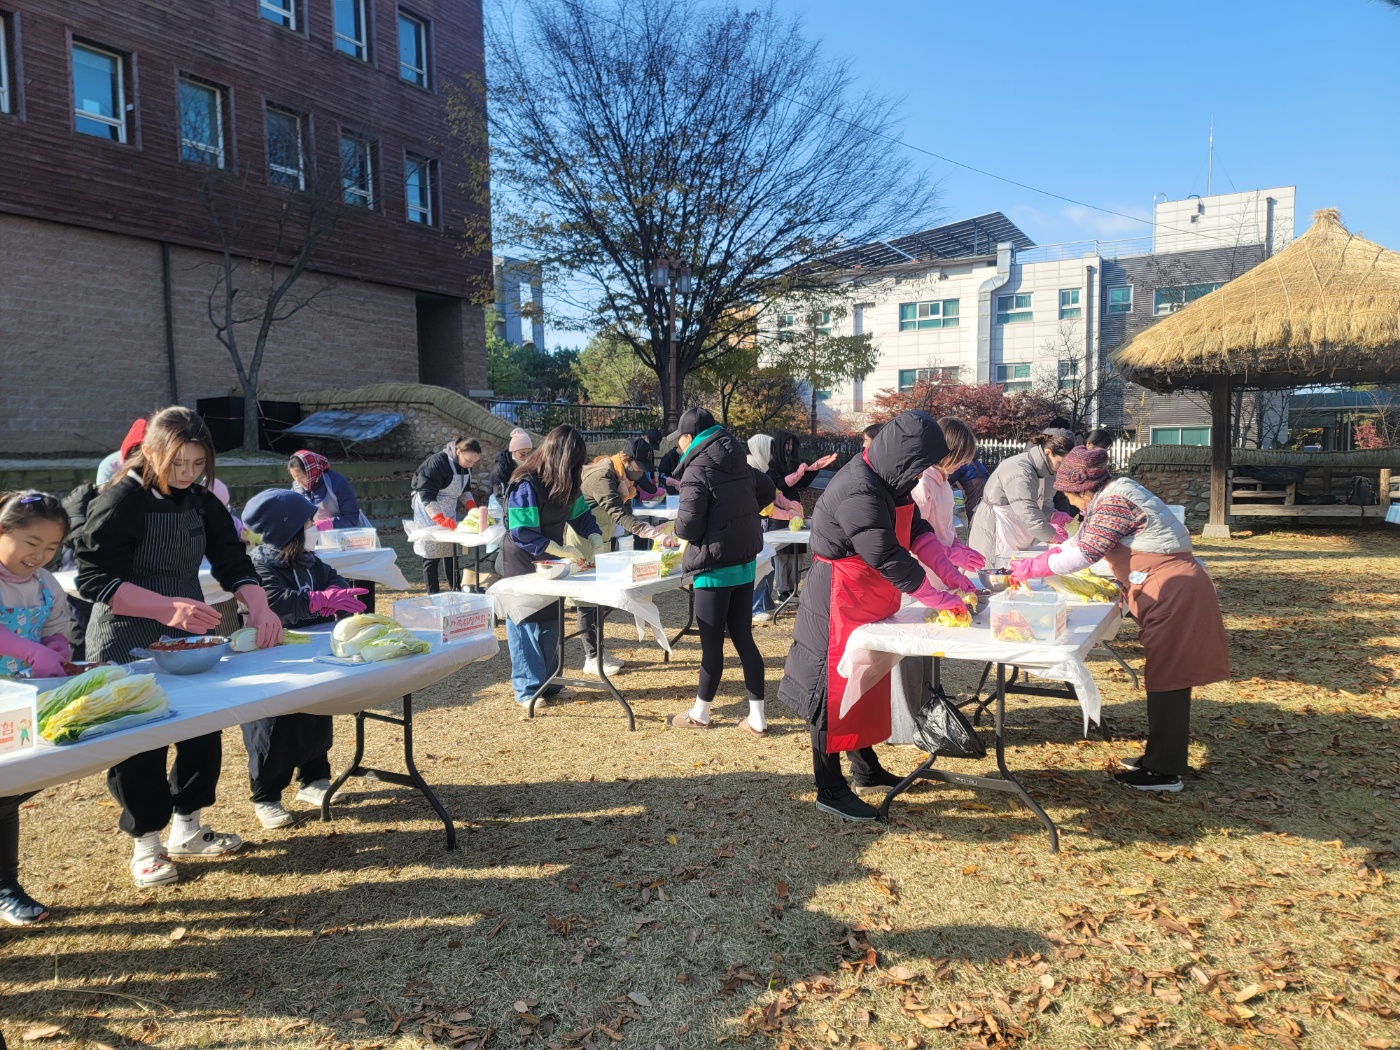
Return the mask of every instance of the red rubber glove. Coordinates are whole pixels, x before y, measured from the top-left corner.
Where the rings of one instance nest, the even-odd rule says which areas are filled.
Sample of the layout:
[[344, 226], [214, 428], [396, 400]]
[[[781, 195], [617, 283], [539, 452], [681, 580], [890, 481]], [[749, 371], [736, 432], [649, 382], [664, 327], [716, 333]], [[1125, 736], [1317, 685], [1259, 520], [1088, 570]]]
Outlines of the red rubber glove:
[[432, 515], [432, 520], [441, 527], [450, 530], [455, 530], [457, 526], [457, 522], [443, 514], [440, 513]]
[[962, 574], [948, 556], [947, 551], [932, 533], [924, 533], [915, 540], [911, 549], [917, 559], [932, 571], [948, 588], [965, 591], [975, 591], [976, 587], [967, 577]]
[[950, 592], [936, 588], [926, 579], [914, 593], [912, 597], [923, 606], [943, 611], [955, 611], [959, 609], [966, 609], [965, 603]]
[[318, 531], [328, 531], [334, 528], [334, 520], [330, 518], [325, 518], [321, 519], [316, 519], [314, 525]]
[[57, 634], [41, 639], [41, 644], [58, 655], [61, 661], [66, 662], [70, 661], [72, 657], [72, 648], [67, 638]]
[[59, 655], [43, 644], [22, 638], [6, 628], [0, 628], [0, 655], [11, 657], [29, 666], [32, 677], [37, 678], [63, 677], [66, 673]]
[[1054, 574], [1050, 568], [1049, 563], [1051, 552], [1047, 551], [1032, 558], [1026, 559], [1013, 559], [1010, 566], [1010, 572], [1013, 580], [1018, 583], [1023, 583], [1028, 580], [1046, 577]]
[[464, 505], [467, 510], [475, 509], [477, 505], [474, 497], [468, 495], [464, 497]]
[[967, 546], [960, 541], [955, 540], [947, 552], [949, 560], [957, 567], [974, 572], [980, 570], [985, 567], [985, 559], [983, 555]]

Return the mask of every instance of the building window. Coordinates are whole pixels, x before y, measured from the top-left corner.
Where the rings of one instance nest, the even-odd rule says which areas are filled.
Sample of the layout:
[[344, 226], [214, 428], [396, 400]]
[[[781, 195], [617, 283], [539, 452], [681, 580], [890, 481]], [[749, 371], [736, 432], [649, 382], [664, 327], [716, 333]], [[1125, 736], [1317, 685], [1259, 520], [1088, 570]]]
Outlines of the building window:
[[305, 137], [303, 119], [299, 114], [269, 105], [266, 110], [268, 177], [271, 183], [298, 190], [305, 190]]
[[407, 203], [407, 218], [409, 222], [429, 226], [434, 225], [433, 202], [433, 161], [411, 154], [405, 156], [405, 188]]
[[398, 16], [398, 34], [400, 78], [421, 87], [428, 88], [428, 67], [427, 26], [424, 21], [401, 10]]
[[899, 304], [899, 331], [958, 327], [959, 322], [960, 299], [903, 303]]
[[1152, 444], [1206, 446], [1210, 446], [1210, 427], [1152, 427], [1150, 431]]
[[125, 144], [127, 136], [122, 58], [116, 54], [76, 43], [72, 47], [75, 128], [80, 133]]
[[368, 21], [366, 15], [366, 0], [333, 0], [334, 8], [334, 21], [335, 49], [360, 60], [368, 61]]
[[1131, 313], [1132, 309], [1133, 292], [1131, 286], [1108, 288], [1108, 314], [1126, 314]]
[[179, 87], [181, 142], [181, 156], [183, 160], [221, 168], [225, 167], [224, 141], [223, 93], [218, 87], [187, 77], [180, 77]]
[[259, 13], [262, 18], [282, 27], [293, 30], [297, 29], [296, 10], [297, 0], [259, 0]]
[[7, 114], [13, 112], [11, 96], [9, 70], [10, 66], [8, 50], [9, 44], [9, 32], [5, 14], [0, 11], [0, 113]]
[[997, 296], [996, 319], [997, 323], [1002, 324], [1029, 322], [1033, 319], [1032, 308], [1033, 297], [1031, 293], [1020, 293], [1011, 295]]
[[1003, 386], [1005, 393], [1029, 392], [1031, 388], [1031, 365], [1027, 363], [1003, 364], [997, 366], [996, 381]]
[[1077, 389], [1080, 384], [1080, 362], [1076, 359], [1065, 359], [1058, 362], [1059, 389], [1063, 391], [1069, 391]]
[[816, 320], [815, 333], [824, 337], [829, 337], [831, 333], [830, 325], [831, 321], [831, 311], [820, 311], [813, 316], [809, 315], [783, 314], [779, 315], [779, 329], [778, 336], [779, 340], [787, 340], [805, 332], [809, 320]]
[[1223, 286], [1224, 282], [1209, 282], [1185, 286], [1154, 289], [1153, 297], [1153, 311], [1155, 316], [1161, 316], [1173, 313], [1185, 305]]
[[341, 165], [344, 202], [349, 205], [372, 210], [374, 206], [373, 187], [373, 163], [371, 143], [365, 140], [347, 136], [341, 138]]
[[898, 375], [899, 390], [903, 392], [911, 389], [920, 382], [935, 382], [955, 384], [960, 381], [960, 368], [956, 366], [937, 367], [899, 370]]
[[1080, 289], [1060, 289], [1059, 294], [1059, 319], [1064, 320], [1081, 318]]

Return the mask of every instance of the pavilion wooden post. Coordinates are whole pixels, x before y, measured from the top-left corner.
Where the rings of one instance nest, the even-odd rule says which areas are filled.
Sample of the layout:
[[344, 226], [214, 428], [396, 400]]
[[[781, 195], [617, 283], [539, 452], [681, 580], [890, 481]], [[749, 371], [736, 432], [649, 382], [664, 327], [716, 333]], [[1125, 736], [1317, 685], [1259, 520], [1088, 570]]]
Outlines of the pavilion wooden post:
[[1231, 440], [1231, 398], [1229, 375], [1214, 376], [1211, 394], [1211, 457], [1209, 517], [1202, 534], [1204, 538], [1231, 538], [1228, 515], [1228, 500]]

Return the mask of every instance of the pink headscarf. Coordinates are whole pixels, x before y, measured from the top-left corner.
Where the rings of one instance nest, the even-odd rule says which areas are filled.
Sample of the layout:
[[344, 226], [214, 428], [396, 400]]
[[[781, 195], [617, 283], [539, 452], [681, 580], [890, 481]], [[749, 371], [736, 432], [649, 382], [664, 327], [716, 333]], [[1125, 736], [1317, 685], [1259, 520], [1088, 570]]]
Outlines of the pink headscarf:
[[957, 540], [953, 519], [954, 497], [945, 473], [936, 465], [925, 470], [911, 495], [919, 509], [920, 514], [932, 527], [939, 542], [948, 548]]

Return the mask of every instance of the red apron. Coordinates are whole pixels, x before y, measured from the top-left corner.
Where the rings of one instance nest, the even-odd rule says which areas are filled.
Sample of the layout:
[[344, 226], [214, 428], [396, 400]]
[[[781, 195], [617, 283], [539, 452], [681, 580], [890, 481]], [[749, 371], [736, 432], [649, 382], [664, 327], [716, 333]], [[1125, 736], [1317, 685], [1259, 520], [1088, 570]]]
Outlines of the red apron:
[[[836, 560], [817, 557], [831, 566], [830, 623], [828, 646], [827, 705], [827, 752], [832, 753], [855, 750], [885, 742], [891, 734], [890, 682], [888, 674], [865, 693], [843, 718], [840, 713], [847, 682], [836, 670], [849, 636], [859, 626], [881, 620], [899, 611], [902, 593], [857, 554]], [[911, 503], [896, 507], [895, 533], [899, 543], [908, 549], [915, 506]]]

